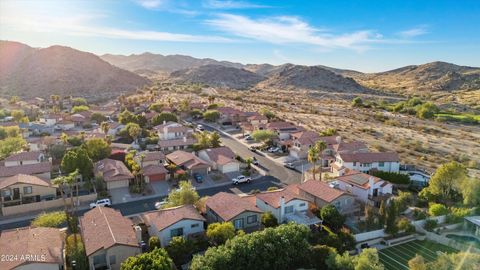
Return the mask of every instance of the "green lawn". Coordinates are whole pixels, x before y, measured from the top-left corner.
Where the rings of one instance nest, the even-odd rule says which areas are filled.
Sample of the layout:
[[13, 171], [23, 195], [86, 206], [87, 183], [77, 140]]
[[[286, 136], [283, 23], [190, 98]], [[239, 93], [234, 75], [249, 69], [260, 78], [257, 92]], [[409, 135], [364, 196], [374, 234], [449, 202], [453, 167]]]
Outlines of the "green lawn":
[[443, 252], [454, 253], [459, 251], [449, 247], [429, 241], [422, 241], [416, 240], [410, 242], [384, 249], [379, 251], [380, 260], [384, 265], [386, 270], [408, 270], [408, 261], [414, 257], [418, 254], [423, 256], [425, 260], [429, 262], [435, 260], [437, 256], [437, 251]]
[[452, 114], [444, 112], [440, 113], [434, 115], [438, 118], [442, 118], [448, 121], [449, 120], [454, 121], [465, 122], [469, 122], [471, 123], [475, 121], [480, 122], [480, 115], [468, 114]]

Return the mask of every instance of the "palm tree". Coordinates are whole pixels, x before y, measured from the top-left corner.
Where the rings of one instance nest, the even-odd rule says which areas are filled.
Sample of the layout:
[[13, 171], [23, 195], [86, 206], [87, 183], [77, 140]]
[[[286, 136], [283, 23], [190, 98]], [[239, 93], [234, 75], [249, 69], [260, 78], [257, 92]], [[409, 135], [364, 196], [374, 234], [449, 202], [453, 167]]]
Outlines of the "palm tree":
[[323, 151], [328, 148], [327, 147], [326, 143], [324, 141], [320, 140], [321, 141], [317, 141], [315, 145], [315, 148], [317, 148], [319, 157], [321, 165], [320, 163], [319, 171], [320, 175], [319, 180], [322, 181], [322, 176], [323, 158]]
[[102, 131], [103, 131], [105, 135], [107, 135], [110, 128], [110, 127], [108, 122], [102, 122], [100, 126]]
[[64, 189], [66, 181], [65, 176], [59, 176], [54, 179], [53, 179], [52, 183], [59, 186], [60, 191], [62, 198], [64, 206], [64, 211], [67, 217], [68, 217], [68, 208], [66, 200], [65, 191]]
[[316, 167], [316, 163], [318, 160], [319, 155], [318, 148], [314, 146], [313, 146], [309, 148], [308, 153], [308, 157], [307, 155], [308, 162], [312, 163], [313, 167], [313, 171], [312, 169], [313, 175], [313, 180], [316, 180], [315, 176], [316, 172], [315, 165]]
[[69, 143], [68, 142], [68, 136], [67, 134], [62, 132], [61, 137], [60, 135], [60, 140], [65, 144]]

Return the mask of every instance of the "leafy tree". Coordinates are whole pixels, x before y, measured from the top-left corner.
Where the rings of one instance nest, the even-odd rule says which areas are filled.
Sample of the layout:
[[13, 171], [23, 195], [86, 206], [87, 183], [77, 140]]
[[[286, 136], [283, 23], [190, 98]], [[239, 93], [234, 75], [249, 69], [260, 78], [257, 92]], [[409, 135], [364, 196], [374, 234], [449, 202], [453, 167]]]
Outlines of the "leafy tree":
[[84, 105], [79, 105], [81, 106], [74, 106], [72, 109], [72, 113], [77, 113], [85, 111], [88, 111], [89, 109], [89, 107]]
[[458, 253], [449, 254], [447, 253], [443, 253], [438, 256], [435, 261], [428, 263], [427, 268], [429, 270], [448, 270], [452, 269], [471, 270], [478, 270], [478, 266], [480, 265], [480, 254], [473, 252], [460, 252]]
[[93, 174], [93, 163], [89, 156], [87, 151], [83, 148], [77, 147], [66, 152], [63, 158], [60, 166], [63, 173], [71, 173], [78, 169], [79, 173], [82, 175], [83, 179], [90, 179]]
[[438, 203], [434, 203], [430, 205], [429, 210], [429, 214], [432, 216], [439, 216], [448, 214], [448, 210], [445, 206], [445, 205]]
[[66, 223], [67, 219], [66, 213], [61, 211], [57, 211], [55, 212], [43, 213], [37, 216], [32, 222], [32, 226], [39, 227], [47, 227], [60, 228]]
[[460, 188], [461, 192], [463, 196], [463, 201], [465, 205], [475, 206], [476, 205], [480, 205], [480, 180], [478, 179], [471, 178], [463, 180], [463, 183]]
[[333, 229], [336, 230], [340, 229], [343, 225], [345, 221], [345, 217], [341, 214], [338, 211], [336, 207], [330, 204], [327, 205], [321, 208], [320, 213], [320, 217], [323, 221], [323, 222], [329, 226]]
[[118, 117], [120, 123], [126, 125], [129, 123], [136, 123], [137, 119], [135, 115], [129, 111], [127, 110], [125, 110], [119, 114]]
[[417, 111], [417, 117], [424, 119], [430, 119], [434, 117], [436, 113], [440, 112], [439, 111], [438, 107], [432, 103], [431, 102], [427, 102], [427, 103], [422, 104]]
[[382, 200], [380, 204], [378, 216], [378, 220], [379, 224], [383, 227], [385, 225], [386, 215], [386, 204], [385, 200]]
[[400, 191], [398, 196], [394, 198], [398, 208], [399, 213], [400, 212], [404, 212], [411, 203], [413, 203], [413, 194], [410, 192], [408, 192]]
[[74, 106], [78, 106], [87, 105], [87, 102], [85, 98], [77, 97], [78, 98], [73, 98], [71, 101], [72, 105]]
[[90, 119], [98, 124], [99, 123], [101, 123], [107, 121], [107, 117], [104, 115], [100, 113], [96, 112], [95, 112], [91, 115]]
[[316, 245], [310, 248], [310, 267], [312, 267], [316, 269], [328, 269], [328, 267], [326, 263], [326, 260], [333, 254], [337, 254], [337, 252], [334, 248], [324, 245]]
[[431, 219], [427, 219], [425, 222], [424, 226], [425, 230], [430, 231], [434, 231], [432, 230], [436, 228], [438, 224], [437, 220]]
[[406, 185], [410, 184], [411, 181], [409, 175], [400, 173], [392, 172], [376, 171], [372, 171], [372, 175], [373, 175], [382, 179], [390, 182], [396, 184], [401, 184]]
[[399, 219], [397, 223], [397, 227], [400, 231], [404, 231], [410, 233], [416, 232], [415, 231], [415, 227], [410, 222], [407, 218], [403, 217], [404, 218]]
[[203, 113], [203, 118], [207, 121], [212, 122], [216, 122], [220, 117], [220, 113], [216, 110], [207, 110], [207, 111]]
[[220, 135], [216, 132], [209, 132], [205, 131], [203, 132], [195, 133], [194, 135], [197, 141], [198, 142], [194, 144], [193, 148], [197, 151], [198, 151], [209, 148], [214, 148], [219, 147], [221, 142], [220, 137]]
[[398, 228], [396, 223], [397, 215], [398, 217], [398, 212], [397, 207], [395, 201], [391, 201], [388, 205], [387, 207], [386, 216], [386, 226], [385, 231], [386, 233], [394, 235], [398, 232]]
[[213, 103], [215, 104], [211, 104], [207, 106], [208, 111], [209, 110], [213, 110], [219, 108], [219, 104], [217, 104]]
[[154, 116], [152, 119], [152, 125], [156, 126], [157, 125], [163, 124], [165, 122], [170, 122], [168, 121], [176, 122], [178, 121], [177, 116], [173, 113], [167, 112], [163, 112], [159, 114]]
[[[322, 181], [322, 173], [323, 157], [323, 152], [326, 148], [327, 150], [327, 144], [322, 140], [316, 142], [314, 148], [316, 148], [318, 153], [318, 159], [320, 159], [321, 166], [320, 164], [319, 168], [319, 180]], [[313, 172], [314, 176], [315, 174], [315, 169]]]
[[273, 112], [265, 108], [264, 108], [260, 110], [260, 113], [266, 117], [270, 120], [275, 118], [276, 116]]
[[80, 234], [71, 234], [66, 238], [65, 249], [67, 260], [69, 262], [75, 261], [76, 263], [76, 269], [88, 269], [88, 260], [85, 251], [84, 243], [83, 242]]
[[191, 111], [190, 110], [190, 114], [189, 112], [190, 116], [192, 116], [194, 118], [200, 118], [198, 117], [203, 116], [203, 114], [199, 109], [195, 109]]
[[328, 128], [326, 129], [321, 132], [320, 131], [320, 136], [332, 136], [337, 134], [337, 130], [333, 128]]
[[66, 151], [66, 146], [62, 144], [53, 144], [48, 146], [48, 153], [52, 158], [54, 160], [61, 160], [63, 157]]
[[80, 146], [83, 142], [82, 138], [81, 138], [77, 136], [69, 136], [67, 135], [66, 139], [69, 145], [70, 144], [72, 146]]
[[19, 137], [20, 135], [20, 130], [18, 126], [4, 127], [0, 126], [0, 140], [2, 140], [11, 137]]
[[270, 212], [264, 212], [261, 216], [261, 222], [263, 226], [267, 228], [270, 227], [274, 227], [278, 226], [278, 222], [276, 217]]
[[160, 239], [156, 236], [151, 236], [148, 241], [148, 246], [150, 251], [153, 251], [154, 249], [161, 248], [161, 246]]
[[108, 132], [110, 128], [110, 126], [108, 122], [102, 122], [100, 125], [100, 127], [104, 134], [108, 134]]
[[15, 122], [20, 122], [21, 119], [25, 117], [25, 115], [24, 111], [20, 110], [12, 110], [11, 112], [11, 116], [12, 116]]
[[427, 270], [427, 267], [425, 263], [424, 257], [416, 253], [416, 256], [408, 261], [408, 266], [410, 270]]
[[273, 228], [268, 228], [262, 231], [235, 237], [225, 243], [227, 244], [216, 247], [209, 248], [203, 256], [196, 255], [193, 259], [190, 268], [191, 270], [208, 269], [228, 269], [232, 270], [249, 269], [263, 270], [266, 269], [275, 269], [280, 270], [295, 269], [305, 266], [309, 260], [309, 244], [307, 238], [309, 234], [309, 230], [306, 226], [293, 223], [289, 223]]
[[172, 207], [184, 205], [189, 204], [194, 205], [199, 199], [200, 198], [198, 194], [190, 182], [186, 181], [180, 181], [179, 184], [179, 188], [178, 190], [174, 190], [170, 192], [167, 198], [167, 202], [166, 207]]
[[154, 270], [152, 269], [159, 270], [173, 270], [174, 268], [172, 259], [168, 255], [168, 253], [164, 250], [166, 249], [158, 248], [150, 252], [140, 254], [136, 256], [127, 258], [121, 265], [121, 270]]
[[359, 97], [355, 97], [352, 101], [352, 106], [355, 107], [362, 107], [363, 105], [363, 100]]
[[432, 195], [437, 196], [443, 201], [446, 202], [453, 200], [456, 193], [461, 191], [461, 185], [467, 177], [467, 172], [465, 167], [461, 164], [457, 162], [454, 161], [444, 164], [439, 167], [431, 178], [429, 182], [429, 186], [426, 188]]
[[342, 228], [337, 234], [339, 239], [341, 243], [341, 248], [337, 250], [339, 250], [339, 252], [354, 250], [355, 248], [356, 241], [354, 236], [348, 229], [344, 228]]
[[137, 139], [141, 132], [142, 131], [139, 125], [135, 123], [128, 123], [121, 131], [120, 129], [119, 135], [124, 138], [128, 138], [133, 140]]
[[264, 142], [269, 141], [275, 138], [277, 135], [276, 133], [270, 130], [255, 130], [251, 135], [254, 140], [258, 142]]
[[326, 260], [326, 265], [329, 266], [325, 269], [334, 270], [354, 270], [354, 266], [355, 268], [353, 257], [350, 256], [348, 252], [344, 252], [343, 254], [339, 254], [335, 252], [336, 253], [331, 253], [327, 259]]
[[167, 251], [169, 255], [177, 266], [181, 266], [189, 261], [190, 257], [193, 252], [195, 248], [193, 241], [185, 238], [185, 237], [180, 236], [178, 237], [173, 237], [170, 242], [166, 248], [166, 252]]
[[376, 215], [375, 211], [373, 207], [369, 205], [366, 205], [365, 208], [365, 221], [366, 229], [369, 230], [375, 228], [375, 223]]
[[230, 222], [225, 222], [221, 223], [213, 223], [208, 225], [206, 234], [209, 241], [215, 245], [220, 245], [224, 244], [227, 240], [232, 239], [235, 235], [235, 229], [232, 223]]
[[94, 162], [96, 162], [105, 158], [109, 157], [111, 154], [111, 148], [109, 144], [103, 139], [99, 138], [94, 138], [85, 142], [85, 148], [89, 156], [92, 160]]
[[154, 111], [158, 113], [161, 113], [164, 106], [164, 104], [162, 103], [154, 103], [149, 106], [149, 110]]
[[363, 249], [361, 253], [358, 256], [354, 258], [355, 270], [383, 270], [384, 268], [383, 264], [380, 262], [377, 250], [373, 248], [366, 248], [368, 249]]
[[23, 138], [19, 137], [10, 137], [3, 140], [0, 140], [0, 160], [2, 160], [9, 156], [13, 153], [17, 152], [25, 148], [26, 148], [27, 144], [25, 140]]

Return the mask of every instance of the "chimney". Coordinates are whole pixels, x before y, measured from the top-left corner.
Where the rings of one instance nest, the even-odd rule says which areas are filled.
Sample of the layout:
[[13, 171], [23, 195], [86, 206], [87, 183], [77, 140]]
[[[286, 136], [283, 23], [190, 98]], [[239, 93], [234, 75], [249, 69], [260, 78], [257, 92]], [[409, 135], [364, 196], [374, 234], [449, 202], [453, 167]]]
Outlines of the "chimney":
[[284, 196], [281, 196], [279, 203], [280, 207], [280, 218], [279, 223], [283, 223], [284, 219], [283, 219], [285, 208], [285, 200]]
[[186, 144], [187, 140], [187, 137], [185, 136], [184, 135], [183, 140]]
[[342, 140], [341, 136], [337, 136], [336, 139], [337, 144], [339, 144], [343, 141]]

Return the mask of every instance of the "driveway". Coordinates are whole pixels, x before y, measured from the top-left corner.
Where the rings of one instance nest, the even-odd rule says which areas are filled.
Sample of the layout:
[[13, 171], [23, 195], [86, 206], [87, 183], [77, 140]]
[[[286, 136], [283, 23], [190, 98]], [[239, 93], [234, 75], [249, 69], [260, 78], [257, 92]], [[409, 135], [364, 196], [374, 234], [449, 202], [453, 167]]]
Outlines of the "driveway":
[[166, 181], [154, 181], [156, 182], [151, 182], [150, 184], [152, 187], [156, 195], [165, 196], [169, 193], [171, 189], [170, 184]]
[[116, 204], [123, 203], [131, 201], [132, 197], [130, 194], [129, 189], [128, 187], [120, 187], [122, 188], [117, 188], [109, 190], [110, 196], [111, 194], [112, 204]]

